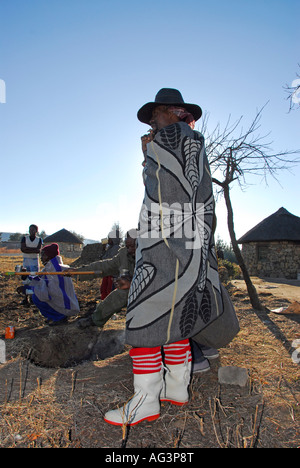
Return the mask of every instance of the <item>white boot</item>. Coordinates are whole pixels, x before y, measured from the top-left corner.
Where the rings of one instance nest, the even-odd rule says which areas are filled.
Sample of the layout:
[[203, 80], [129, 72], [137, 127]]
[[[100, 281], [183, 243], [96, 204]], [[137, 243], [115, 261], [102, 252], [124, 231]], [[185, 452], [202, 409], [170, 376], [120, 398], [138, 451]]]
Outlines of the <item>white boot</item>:
[[183, 364], [172, 365], [168, 365], [166, 368], [165, 381], [160, 400], [170, 402], [175, 405], [181, 406], [187, 404], [189, 400], [189, 394], [188, 389], [190, 381], [191, 373], [191, 361], [190, 363], [187, 358]]
[[126, 425], [133, 426], [145, 420], [149, 421], [153, 421], [159, 418], [160, 414], [160, 395], [163, 383], [163, 374], [161, 370], [160, 372], [145, 374], [134, 374], [134, 385], [135, 393], [132, 399], [122, 407], [110, 411], [105, 414], [104, 419], [107, 423], [120, 426]]

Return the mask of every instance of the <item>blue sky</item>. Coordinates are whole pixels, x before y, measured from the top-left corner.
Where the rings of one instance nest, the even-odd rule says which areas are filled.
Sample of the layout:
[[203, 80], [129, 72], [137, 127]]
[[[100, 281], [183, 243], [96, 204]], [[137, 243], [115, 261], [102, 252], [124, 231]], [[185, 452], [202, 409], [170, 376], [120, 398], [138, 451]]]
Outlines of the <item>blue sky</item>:
[[[0, 0], [0, 78], [6, 83], [6, 100], [0, 106], [0, 150], [1, 158], [0, 201], [0, 231], [26, 232], [32, 222], [49, 235], [62, 228], [76, 231], [87, 238], [98, 239], [104, 238], [116, 220], [124, 230], [136, 227], [143, 196], [140, 137], [149, 127], [137, 121], [136, 112], [143, 104], [153, 100], [157, 91], [163, 87], [174, 87], [181, 91], [186, 102], [198, 103], [210, 116], [209, 123], [211, 130], [218, 122], [224, 126], [230, 113], [233, 122], [242, 115], [245, 129], [258, 110], [269, 100], [261, 121], [261, 134], [271, 133], [273, 151], [299, 149], [300, 109], [290, 112], [283, 86], [295, 80], [300, 60], [299, 2], [294, 0], [238, 1], [202, 1], [154, 0], [150, 2], [131, 0], [110, 2], [101, 0]], [[243, 193], [236, 185], [232, 190], [236, 232], [238, 237], [282, 206], [300, 217], [299, 192], [300, 164], [290, 172], [280, 174], [281, 186], [271, 180], [267, 187], [258, 179], [251, 180], [252, 185]], [[216, 234], [228, 242], [225, 205], [221, 199], [217, 205], [218, 226]]]

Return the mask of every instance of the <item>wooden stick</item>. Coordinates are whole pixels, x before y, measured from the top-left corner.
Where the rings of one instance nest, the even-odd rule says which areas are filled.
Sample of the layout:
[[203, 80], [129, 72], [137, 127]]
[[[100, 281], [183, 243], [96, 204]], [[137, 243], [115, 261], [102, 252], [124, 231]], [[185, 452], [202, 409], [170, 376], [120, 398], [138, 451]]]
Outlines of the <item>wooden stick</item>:
[[48, 272], [44, 271], [34, 272], [6, 272], [2, 273], [2, 275], [7, 276], [31, 276], [52, 275], [94, 275], [101, 274], [101, 272], [93, 271], [73, 271], [63, 270], [65, 271], [57, 272]]

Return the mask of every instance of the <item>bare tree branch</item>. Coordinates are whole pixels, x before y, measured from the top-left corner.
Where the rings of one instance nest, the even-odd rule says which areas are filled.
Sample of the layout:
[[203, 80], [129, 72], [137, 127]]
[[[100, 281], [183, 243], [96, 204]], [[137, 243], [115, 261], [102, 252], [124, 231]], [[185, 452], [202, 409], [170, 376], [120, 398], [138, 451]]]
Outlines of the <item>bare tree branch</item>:
[[227, 185], [237, 180], [240, 185], [247, 185], [246, 178], [248, 174], [256, 175], [261, 177], [267, 182], [268, 176], [271, 176], [278, 181], [278, 175], [283, 169], [290, 170], [300, 162], [300, 158], [295, 156], [300, 155], [300, 150], [274, 152], [271, 146], [273, 142], [268, 140], [270, 133], [262, 135], [259, 132], [262, 113], [266, 105], [258, 111], [248, 129], [239, 128], [242, 121], [242, 117], [233, 124], [230, 124], [230, 117], [222, 131], [219, 125], [209, 134], [207, 125], [208, 120], [207, 116], [201, 130], [205, 135], [207, 153], [211, 168], [212, 173], [219, 186]]
[[256, 309], [263, 309], [255, 288], [250, 277], [237, 241], [234, 226], [234, 215], [230, 195], [230, 185], [236, 181], [242, 189], [248, 185], [247, 176], [252, 175], [260, 176], [267, 183], [269, 175], [279, 182], [279, 173], [283, 170], [289, 170], [300, 162], [300, 150], [274, 152], [271, 147], [272, 141], [268, 141], [270, 133], [263, 135], [259, 134], [261, 117], [266, 103], [257, 113], [250, 125], [245, 131], [241, 126], [242, 116], [234, 124], [230, 124], [231, 116], [222, 131], [219, 123], [212, 132], [208, 132], [208, 116], [205, 115], [201, 130], [205, 137], [207, 154], [213, 177], [213, 183], [217, 185], [217, 194], [223, 194], [226, 204], [228, 216], [228, 228], [233, 249], [244, 277], [252, 306]]

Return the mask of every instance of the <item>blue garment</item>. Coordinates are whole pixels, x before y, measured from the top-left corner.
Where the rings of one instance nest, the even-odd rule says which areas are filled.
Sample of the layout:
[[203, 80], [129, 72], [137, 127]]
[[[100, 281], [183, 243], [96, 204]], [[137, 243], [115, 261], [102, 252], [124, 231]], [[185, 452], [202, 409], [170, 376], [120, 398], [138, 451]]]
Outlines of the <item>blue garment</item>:
[[28, 272], [38, 272], [39, 270], [39, 259], [37, 258], [24, 258], [23, 261], [23, 267], [25, 267]]
[[43, 270], [43, 273], [49, 272], [49, 275], [37, 276], [30, 278], [30, 287], [36, 297], [41, 303], [48, 304], [52, 310], [61, 315], [68, 316], [74, 316], [80, 312], [79, 304], [76, 295], [72, 280], [70, 277], [59, 275], [51, 275], [52, 272], [60, 272], [69, 270], [69, 266], [63, 264], [60, 256], [57, 256], [47, 262]]
[[59, 321], [65, 318], [65, 315], [62, 314], [53, 309], [47, 302], [43, 302], [39, 300], [35, 294], [34, 295], [33, 293], [32, 298], [33, 303], [37, 306], [43, 316], [48, 319], [55, 321]]
[[[35, 273], [39, 271], [39, 259], [37, 258], [24, 258], [23, 261], [23, 267], [26, 268], [27, 272], [35, 272]], [[30, 281], [28, 277], [24, 280], [23, 281], [24, 286], [28, 285], [28, 284]]]

